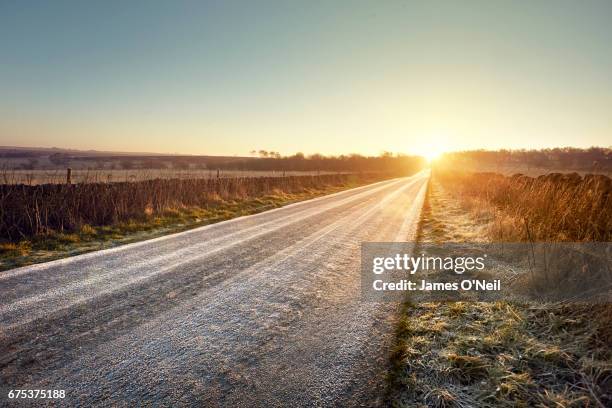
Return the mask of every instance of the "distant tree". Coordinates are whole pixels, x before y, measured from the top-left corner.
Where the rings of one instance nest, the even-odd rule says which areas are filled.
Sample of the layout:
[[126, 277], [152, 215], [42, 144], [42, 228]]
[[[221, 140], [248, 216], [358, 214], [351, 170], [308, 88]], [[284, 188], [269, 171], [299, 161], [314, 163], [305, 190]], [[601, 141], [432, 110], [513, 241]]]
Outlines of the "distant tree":
[[387, 172], [395, 174], [411, 174], [424, 165], [422, 158], [404, 155], [396, 155], [389, 154], [384, 157], [366, 157], [356, 154], [336, 156], [326, 156], [319, 154], [314, 154], [307, 156], [300, 152], [290, 156], [281, 156], [279, 152], [266, 151], [267, 157], [260, 156], [260, 160], [246, 159], [221, 163], [216, 166], [222, 169], [260, 170], [314, 171], [353, 172]]

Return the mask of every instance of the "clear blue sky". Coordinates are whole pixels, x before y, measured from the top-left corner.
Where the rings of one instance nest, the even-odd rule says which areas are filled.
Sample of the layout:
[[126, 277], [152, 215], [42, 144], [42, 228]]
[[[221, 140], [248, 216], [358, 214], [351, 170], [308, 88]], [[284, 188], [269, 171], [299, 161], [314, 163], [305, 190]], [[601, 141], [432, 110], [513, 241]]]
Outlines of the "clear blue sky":
[[612, 1], [355, 1], [114, 1], [0, 1], [0, 144], [204, 154], [246, 154], [252, 149], [267, 149], [285, 153], [304, 152], [376, 154], [383, 150], [418, 153], [434, 149], [612, 145]]

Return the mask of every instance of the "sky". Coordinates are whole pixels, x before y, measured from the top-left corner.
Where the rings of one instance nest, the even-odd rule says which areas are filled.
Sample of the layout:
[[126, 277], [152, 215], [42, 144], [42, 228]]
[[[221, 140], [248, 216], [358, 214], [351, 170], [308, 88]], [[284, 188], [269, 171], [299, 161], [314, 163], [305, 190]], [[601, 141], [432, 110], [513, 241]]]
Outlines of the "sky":
[[559, 0], [521, 1], [479, 0], [461, 1], [357, 0], [259, 1], [32, 1], [0, 0], [0, 145], [193, 154], [244, 155], [253, 150], [334, 154], [348, 153], [377, 154], [383, 151], [425, 154], [432, 151], [474, 149], [611, 146], [612, 139], [612, 1], [569, 1]]

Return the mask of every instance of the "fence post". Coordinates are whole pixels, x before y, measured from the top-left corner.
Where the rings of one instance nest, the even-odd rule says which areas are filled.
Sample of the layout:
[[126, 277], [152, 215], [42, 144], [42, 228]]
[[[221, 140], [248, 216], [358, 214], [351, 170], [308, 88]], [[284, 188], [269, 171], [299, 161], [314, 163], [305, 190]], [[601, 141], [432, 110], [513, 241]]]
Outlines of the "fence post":
[[66, 178], [66, 182], [67, 184], [71, 184], [71, 174], [72, 170], [71, 168], [67, 168]]
[[220, 171], [221, 170], [217, 169], [217, 178], [220, 178]]

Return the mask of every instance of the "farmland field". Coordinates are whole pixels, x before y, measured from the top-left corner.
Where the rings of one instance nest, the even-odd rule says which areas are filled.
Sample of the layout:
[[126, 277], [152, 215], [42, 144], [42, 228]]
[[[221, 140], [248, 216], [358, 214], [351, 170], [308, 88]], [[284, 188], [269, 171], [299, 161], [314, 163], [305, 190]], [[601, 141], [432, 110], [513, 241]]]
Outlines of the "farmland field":
[[[140, 181], [158, 179], [208, 179], [217, 177], [217, 169], [191, 169], [187, 170], [177, 169], [135, 169], [131, 170], [119, 169], [72, 169], [71, 174], [71, 183], [93, 183], [126, 182]], [[0, 184], [24, 184], [28, 185], [49, 184], [61, 184], [66, 182], [66, 169], [39, 169], [31, 170], [11, 169], [2, 171], [0, 180]], [[347, 173], [345, 172], [315, 171], [270, 171], [248, 170], [219, 170], [219, 178], [250, 177], [268, 177], [337, 174]]]

